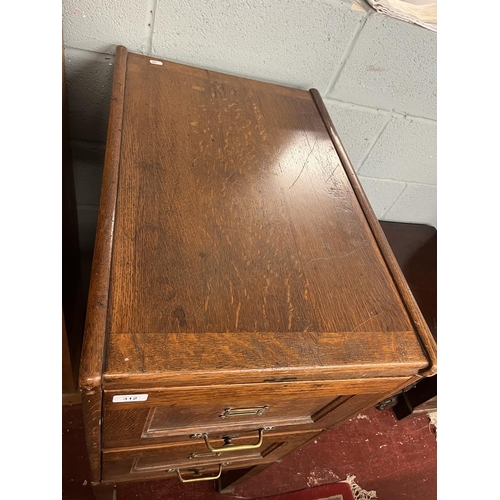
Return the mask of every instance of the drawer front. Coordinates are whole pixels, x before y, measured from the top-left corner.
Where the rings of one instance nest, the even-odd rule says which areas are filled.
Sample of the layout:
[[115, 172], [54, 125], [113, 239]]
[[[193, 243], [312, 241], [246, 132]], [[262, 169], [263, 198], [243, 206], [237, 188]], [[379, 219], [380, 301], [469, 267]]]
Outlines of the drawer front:
[[[271, 427], [286, 432], [295, 429], [310, 430], [330, 427], [354, 413], [377, 403], [380, 398], [378, 394], [353, 394], [338, 392], [344, 388], [352, 391], [356, 387], [341, 387], [335, 382], [280, 384], [253, 384], [211, 387], [174, 388], [163, 390], [143, 391], [139, 401], [125, 402], [113, 402], [113, 398], [121, 400], [118, 396], [126, 396], [134, 393], [106, 392], [103, 425], [103, 444], [105, 448], [124, 446], [143, 446], [155, 443], [182, 441], [194, 434], [205, 433], [212, 435]], [[395, 379], [397, 384], [401, 379]]]
[[219, 450], [210, 451], [204, 439], [199, 436], [188, 441], [172, 443], [161, 446], [152, 446], [141, 448], [108, 449], [103, 451], [103, 480], [129, 480], [153, 477], [168, 477], [180, 471], [182, 477], [191, 477], [198, 474], [202, 477], [218, 471], [220, 465], [223, 469], [242, 468], [267, 463], [272, 463], [316, 436], [319, 432], [298, 432], [289, 434], [272, 432], [264, 433], [260, 444], [258, 433], [252, 432], [241, 433], [237, 435], [226, 435], [224, 440], [219, 437], [208, 439], [208, 445]]

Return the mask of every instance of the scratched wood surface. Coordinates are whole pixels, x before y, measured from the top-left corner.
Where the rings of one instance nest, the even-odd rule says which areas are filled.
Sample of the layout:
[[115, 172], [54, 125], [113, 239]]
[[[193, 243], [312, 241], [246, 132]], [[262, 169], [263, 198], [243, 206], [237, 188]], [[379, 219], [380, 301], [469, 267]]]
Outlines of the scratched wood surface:
[[113, 371], [104, 375], [104, 383], [107, 388], [115, 386], [135, 388], [142, 385], [150, 387], [156, 384], [162, 387], [175, 386], [211, 385], [219, 383], [235, 383], [254, 382], [269, 383], [282, 381], [355, 378], [360, 378], [368, 384], [373, 377], [411, 375], [428, 365], [413, 332], [361, 332], [356, 335], [356, 342], [351, 341], [350, 333], [292, 332], [264, 333], [240, 332], [236, 335], [232, 333], [204, 333], [200, 339], [196, 333], [113, 334], [109, 341], [108, 365]]
[[[216, 441], [229, 432], [249, 432], [252, 440], [264, 422], [283, 434], [283, 443], [265, 456], [244, 455], [221, 476], [220, 489], [252, 476], [320, 431], [337, 425], [435, 370], [435, 347], [378, 224], [318, 94], [235, 77], [164, 61], [151, 65], [151, 58], [130, 53], [118, 46], [104, 175], [80, 378], [93, 485], [103, 486], [102, 496], [111, 482], [170, 477], [163, 459], [163, 449], [175, 449], [182, 464], [188, 450], [201, 448], [186, 437], [203, 429]], [[219, 417], [228, 408], [244, 409], [267, 406], [261, 418], [245, 412], [236, 423]], [[144, 402], [112, 403], [113, 395], [148, 393]], [[138, 455], [152, 457], [154, 469], [131, 473]]]
[[[274, 335], [273, 340], [281, 355], [279, 366], [286, 366], [289, 349], [294, 350], [294, 338], [319, 353], [317, 336], [323, 332], [338, 334], [355, 358], [367, 363], [373, 354], [377, 364], [391, 363], [398, 348], [398, 331], [403, 334], [407, 356], [396, 355], [397, 360], [420, 366], [426, 363], [408, 315], [314, 102], [308, 92], [232, 77], [163, 61], [163, 65], [152, 65], [149, 58], [129, 53], [127, 65], [108, 323], [109, 339], [106, 375], [159, 373], [174, 365], [182, 370], [222, 369], [225, 363], [217, 353], [242, 336], [255, 346], [251, 333]], [[366, 334], [375, 333], [382, 351], [375, 355], [375, 350], [356, 341]], [[183, 355], [172, 346], [179, 341], [179, 334], [190, 334], [191, 349], [183, 342]], [[311, 354], [306, 362], [318, 364], [318, 355]], [[162, 339], [151, 347], [151, 333]], [[279, 333], [286, 334], [286, 345], [280, 343]], [[189, 353], [202, 349], [202, 358]], [[262, 350], [253, 361], [262, 361]], [[202, 334], [230, 334], [220, 337]]]

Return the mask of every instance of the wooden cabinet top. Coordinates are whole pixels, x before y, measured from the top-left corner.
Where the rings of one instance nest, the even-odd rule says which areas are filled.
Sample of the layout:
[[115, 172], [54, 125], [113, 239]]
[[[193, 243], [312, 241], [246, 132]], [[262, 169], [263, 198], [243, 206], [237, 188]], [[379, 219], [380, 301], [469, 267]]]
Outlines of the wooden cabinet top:
[[241, 381], [292, 377], [307, 373], [337, 373], [339, 377], [400, 376], [435, 370], [435, 345], [401, 274], [331, 123], [318, 93], [259, 82], [133, 54], [120, 47], [117, 54], [107, 148], [87, 322], [82, 383], [91, 386], [97, 376], [105, 384], [158, 382], [175, 384], [186, 378], [200, 382], [211, 377], [222, 381], [236, 375]]

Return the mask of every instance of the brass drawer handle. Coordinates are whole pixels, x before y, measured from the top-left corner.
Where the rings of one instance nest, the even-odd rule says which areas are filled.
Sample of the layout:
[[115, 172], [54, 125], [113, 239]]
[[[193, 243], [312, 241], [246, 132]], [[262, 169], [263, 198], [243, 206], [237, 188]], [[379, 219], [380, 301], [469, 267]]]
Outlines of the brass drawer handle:
[[191, 459], [205, 457], [218, 457], [222, 454], [219, 452], [216, 453], [212, 452], [194, 452], [190, 454], [188, 458]]
[[208, 434], [204, 433], [203, 432], [202, 436], [208, 449], [212, 452], [227, 452], [247, 450], [256, 449], [261, 447], [263, 443], [263, 435], [265, 428], [258, 429], [259, 439], [257, 443], [252, 445], [233, 445], [231, 441], [231, 437], [223, 437], [225, 444], [220, 448], [215, 448], [211, 445], [209, 441]]
[[243, 408], [226, 408], [223, 413], [218, 416], [222, 419], [229, 417], [255, 415], [259, 416], [270, 407], [266, 405], [261, 407]]
[[217, 475], [213, 476], [204, 477], [188, 479], [184, 479], [181, 474], [179, 469], [176, 469], [176, 471], [180, 481], [183, 483], [199, 482], [204, 481], [214, 480], [219, 479], [222, 473], [222, 464], [219, 464], [219, 470]]

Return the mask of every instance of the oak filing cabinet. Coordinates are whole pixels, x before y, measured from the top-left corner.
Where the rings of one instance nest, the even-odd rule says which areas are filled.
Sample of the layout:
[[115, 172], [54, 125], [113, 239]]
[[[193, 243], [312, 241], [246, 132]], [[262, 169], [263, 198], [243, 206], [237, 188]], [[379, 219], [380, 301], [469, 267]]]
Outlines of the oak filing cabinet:
[[117, 50], [105, 162], [80, 374], [86, 437], [96, 497], [111, 497], [113, 485], [120, 482], [167, 478], [183, 481], [217, 480], [218, 490], [223, 492], [258, 473], [294, 449], [420, 379], [436, 373], [436, 345], [362, 189], [318, 92], [300, 90], [236, 77], [134, 54], [119, 46]]

